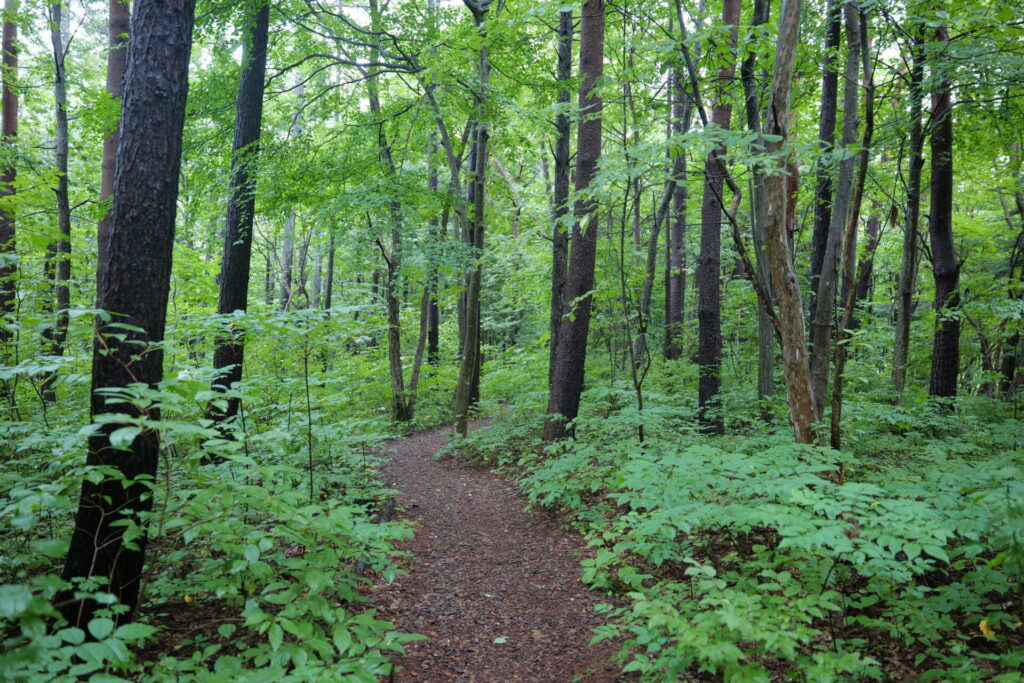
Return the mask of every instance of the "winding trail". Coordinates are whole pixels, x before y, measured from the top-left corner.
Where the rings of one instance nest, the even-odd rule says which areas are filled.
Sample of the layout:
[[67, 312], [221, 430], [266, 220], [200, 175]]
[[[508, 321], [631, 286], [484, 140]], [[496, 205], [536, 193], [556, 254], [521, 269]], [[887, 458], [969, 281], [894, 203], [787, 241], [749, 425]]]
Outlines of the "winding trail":
[[585, 589], [580, 580], [579, 556], [587, 552], [581, 538], [558, 528], [557, 523], [542, 515], [524, 513], [525, 501], [515, 485], [478, 465], [449, 459], [437, 461], [432, 456], [446, 444], [450, 428], [437, 428], [390, 443], [383, 471], [390, 485], [401, 492], [398, 502], [400, 517], [417, 523], [415, 537], [403, 546], [413, 554], [407, 577], [373, 588], [373, 601], [380, 606], [379, 616], [395, 623], [399, 631], [423, 633], [431, 639], [406, 644], [406, 655], [395, 660], [401, 669], [393, 680], [408, 681], [511, 682], [617, 681], [617, 669], [606, 662], [615, 648], [607, 642], [588, 648], [592, 628], [601, 622], [593, 607], [602, 597]]

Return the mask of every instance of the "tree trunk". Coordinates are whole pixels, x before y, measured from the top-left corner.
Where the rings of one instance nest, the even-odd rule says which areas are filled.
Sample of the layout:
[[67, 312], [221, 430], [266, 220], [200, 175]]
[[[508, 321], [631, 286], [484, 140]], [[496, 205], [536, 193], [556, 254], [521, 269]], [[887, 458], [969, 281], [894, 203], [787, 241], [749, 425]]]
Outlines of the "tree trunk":
[[[872, 58], [868, 49], [868, 20], [863, 10], [856, 10], [857, 20], [862, 49], [865, 124], [858, 159], [858, 168], [851, 199], [843, 240], [843, 317], [837, 331], [834, 359], [835, 368], [831, 400], [830, 445], [838, 451], [841, 447], [842, 392], [844, 371], [848, 353], [849, 330], [854, 329], [857, 285], [856, 271], [857, 231], [874, 130], [874, 99], [875, 89], [873, 75]], [[861, 265], [862, 272], [870, 267], [877, 239], [869, 248]], [[842, 481], [844, 470], [840, 469]]]
[[[766, 249], [780, 321], [783, 364], [789, 410], [796, 441], [800, 443], [812, 443], [818, 440], [814, 425], [818, 418], [813, 397], [803, 326], [803, 313], [799, 285], [792, 264], [786, 231], [787, 196], [784, 175], [777, 171], [765, 176], [765, 227]], [[765, 146], [768, 153], [778, 153], [787, 141], [791, 81], [795, 54], [799, 33], [801, 0], [783, 0], [776, 48], [773, 79], [764, 132], [778, 138]]]
[[[840, 43], [842, 0], [826, 0], [826, 40], [822, 63], [821, 103], [819, 113], [819, 126], [818, 145], [820, 155], [833, 154], [837, 116], [838, 72], [835, 65], [837, 51]], [[818, 281], [822, 271], [830, 231], [832, 204], [832, 181], [835, 162], [821, 156], [816, 163], [816, 182], [814, 204], [814, 227], [812, 239], [810, 295], [810, 312], [809, 319], [813, 319], [817, 299]]]
[[846, 156], [839, 164], [839, 175], [832, 208], [827, 240], [811, 317], [810, 368], [817, 414], [822, 415], [827, 392], [831, 356], [831, 342], [844, 229], [847, 223], [853, 190], [857, 157], [850, 153], [856, 142], [858, 128], [859, 84], [857, 76], [860, 69], [861, 42], [858, 12], [852, 2], [844, 2], [843, 7], [847, 52], [844, 74], [843, 119], [840, 146]]
[[909, 93], [909, 158], [906, 190], [907, 198], [901, 267], [899, 276], [896, 306], [896, 325], [894, 345], [892, 378], [898, 401], [905, 387], [913, 304], [918, 268], [918, 238], [924, 142], [921, 101], [923, 96], [924, 57], [922, 51], [922, 41], [915, 37], [911, 49], [911, 67]]
[[282, 254], [281, 278], [278, 299], [278, 306], [280, 311], [288, 311], [292, 300], [294, 244], [296, 216], [293, 212], [289, 212], [285, 220]]
[[[764, 173], [760, 166], [752, 167], [751, 182], [751, 227], [756, 263], [756, 275], [765, 288], [769, 302], [758, 302], [758, 396], [762, 417], [766, 420], [770, 419], [770, 400], [774, 394], [774, 365], [776, 341], [774, 328], [770, 318], [771, 295], [770, 272], [765, 253], [764, 221], [765, 217]], [[741, 66], [741, 78], [744, 90], [744, 98], [747, 127], [756, 134], [761, 135], [761, 106], [755, 74], [756, 62], [756, 48], [752, 46]], [[767, 23], [769, 16], [769, 0], [755, 0], [752, 19], [752, 26], [760, 26]]]
[[[593, 293], [599, 220], [597, 203], [593, 198], [579, 199], [575, 206], [576, 222], [573, 226], [565, 292], [566, 311], [562, 318], [552, 375], [551, 389], [543, 437], [549, 441], [564, 438], [571, 433], [569, 425], [577, 416], [583, 386], [588, 335]], [[601, 153], [602, 102], [594, 85], [603, 75], [605, 13], [605, 0], [585, 0], [582, 7], [580, 54], [580, 73], [582, 77], [579, 95], [580, 116], [577, 135], [576, 191], [581, 194], [586, 192], [594, 178]]]
[[[18, 128], [18, 103], [16, 87], [18, 78], [17, 14], [19, 7], [19, 0], [5, 0], [2, 34], [2, 104], [0, 110], [2, 121], [2, 140], [4, 145], [12, 148], [17, 144]], [[16, 289], [17, 260], [15, 215], [13, 209], [1, 209], [0, 214], [0, 314], [4, 319], [0, 321], [0, 342], [5, 348], [12, 338], [7, 318], [13, 317], [16, 306]], [[12, 154], [9, 164], [0, 170], [0, 199], [14, 195], [17, 171]], [[7, 351], [4, 347], [3, 352], [6, 357]]]
[[[109, 96], [118, 101], [123, 97], [128, 35], [131, 18], [129, 0], [108, 0], [108, 40], [106, 89]], [[100, 202], [106, 202], [113, 196], [119, 138], [118, 126], [114, 124], [104, 138], [103, 148]], [[97, 284], [101, 278], [107, 262], [110, 207], [108, 206], [97, 226]]]
[[[195, 1], [136, 0], [130, 35], [113, 205], [110, 214], [108, 265], [99, 284], [98, 308], [118, 315], [100, 329], [94, 344], [91, 412], [94, 418], [107, 413], [140, 414], [137, 408], [99, 390], [122, 389], [137, 381], [155, 389], [163, 374], [163, 341], [170, 279], [183, 126]], [[129, 544], [123, 541], [127, 523], [134, 526], [152, 506], [151, 481], [156, 474], [159, 454], [159, 433], [152, 425], [145, 428], [124, 447], [112, 442], [117, 424], [106, 424], [89, 439], [87, 465], [113, 467], [121, 476], [100, 479], [88, 478], [83, 483], [79, 508], [62, 578], [77, 585], [79, 580], [96, 577], [129, 611], [114, 618], [121, 622], [129, 620], [136, 606], [146, 544], [146, 530]], [[99, 605], [93, 601], [74, 598], [69, 590], [57, 596], [56, 603], [69, 624], [84, 628]], [[158, 410], [148, 409], [145, 417], [159, 420]], [[123, 323], [138, 328], [125, 331]]]
[[[64, 36], [65, 19], [60, 1], [50, 4], [51, 40], [54, 64], [55, 140], [55, 170], [57, 175], [54, 189], [57, 213], [58, 235], [47, 247], [47, 263], [53, 286], [53, 326], [46, 330], [45, 335], [49, 343], [47, 351], [52, 356], [62, 356], [68, 328], [68, 310], [70, 305], [71, 249], [71, 215], [68, 184], [68, 128]], [[57, 377], [54, 371], [46, 374], [40, 384], [40, 393], [44, 401], [53, 402], [57, 399], [53, 387]]]
[[[225, 238], [221, 266], [218, 314], [224, 316], [247, 311], [259, 148], [266, 67], [269, 19], [269, 4], [263, 4], [253, 17], [243, 49], [242, 70], [237, 97], [229, 198], [226, 214]], [[244, 336], [236, 321], [226, 322], [215, 348], [213, 362], [217, 377], [213, 385], [214, 391], [225, 391], [241, 380], [244, 356]], [[236, 397], [230, 397], [224, 410], [211, 409], [207, 414], [211, 419], [226, 420], [237, 415], [240, 400]]]
[[558, 100], [560, 105], [555, 122], [556, 135], [554, 153], [554, 184], [552, 206], [552, 277], [548, 379], [549, 389], [554, 378], [553, 371], [560, 329], [565, 310], [565, 293], [569, 232], [566, 220], [569, 210], [568, 202], [570, 175], [570, 123], [568, 111], [571, 96], [567, 84], [571, 78], [572, 59], [573, 12], [571, 8], [559, 12], [557, 60], [557, 80], [563, 84]]
[[[665, 295], [666, 299], [664, 358], [668, 360], [677, 360], [682, 357], [682, 344], [686, 283], [686, 250], [685, 246], [688, 188], [686, 151], [681, 146], [673, 151], [673, 208], [670, 227], [666, 230], [667, 252]], [[683, 79], [675, 68], [671, 76], [672, 108], [671, 127], [674, 137], [688, 133], [693, 110], [693, 97], [687, 97], [684, 90]]]
[[[951, 85], [943, 67], [937, 67], [935, 75], [938, 84], [932, 94], [931, 170], [929, 228], [932, 256], [932, 266], [935, 288], [936, 327], [934, 337], [929, 392], [932, 397], [947, 398], [956, 397], [959, 369], [959, 345], [960, 325], [959, 318], [953, 313], [959, 304], [958, 286], [961, 265], [956, 253], [952, 230], [953, 164], [953, 126]], [[937, 29], [937, 40], [941, 42], [949, 40], [946, 27]]]
[[329, 238], [326, 273], [325, 277], [324, 290], [323, 307], [325, 311], [329, 312], [333, 304], [333, 289], [335, 262], [335, 236], [332, 230]]
[[[701, 431], [707, 434], [724, 434], [724, 422], [721, 403], [721, 357], [722, 353], [720, 271], [722, 213], [724, 209], [723, 195], [725, 172], [723, 159], [725, 145], [719, 145], [706, 159], [700, 249], [695, 276], [698, 293], [698, 340], [697, 363], [699, 367], [698, 392], [698, 415]], [[718, 129], [729, 129], [731, 117], [731, 100], [728, 87], [735, 75], [735, 54], [740, 4], [739, 0], [723, 0], [722, 23], [730, 28], [729, 54], [723, 56], [725, 62], [719, 70], [711, 121]]]
[[478, 57], [478, 76], [480, 88], [476, 95], [475, 149], [473, 154], [472, 197], [472, 209], [467, 226], [470, 249], [474, 262], [467, 272], [465, 298], [465, 332], [462, 354], [454, 401], [455, 432], [465, 437], [468, 429], [468, 415], [470, 408], [478, 402], [481, 361], [481, 345], [480, 330], [482, 266], [480, 260], [483, 255], [485, 223], [485, 184], [488, 159], [489, 128], [484, 122], [490, 66], [489, 54], [484, 23], [488, 5], [478, 4], [473, 0], [463, 0], [473, 14], [477, 29], [482, 39]]

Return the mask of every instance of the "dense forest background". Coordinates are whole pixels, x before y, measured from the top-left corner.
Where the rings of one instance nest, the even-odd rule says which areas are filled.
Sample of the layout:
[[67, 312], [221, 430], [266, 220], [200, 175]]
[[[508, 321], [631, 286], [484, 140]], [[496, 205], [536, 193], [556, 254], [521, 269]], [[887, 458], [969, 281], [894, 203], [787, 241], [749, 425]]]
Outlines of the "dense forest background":
[[[2, 144], [0, 151], [0, 411], [0, 580], [1, 676], [7, 680], [378, 680], [408, 639], [359, 605], [362, 579], [390, 580], [409, 524], [379, 519], [389, 494], [376, 469], [382, 442], [415, 429], [453, 423], [452, 453], [501, 466], [537, 505], [561, 509], [593, 546], [582, 580], [611, 596], [597, 639], [617, 639], [623, 669], [645, 679], [805, 680], [1020, 680], [1024, 659], [1024, 98], [1024, 4], [949, 0], [619, 2], [310, 0], [4, 2]], [[184, 641], [168, 637], [167, 616], [201, 608], [209, 618]], [[494, 421], [466, 435], [472, 416]]]

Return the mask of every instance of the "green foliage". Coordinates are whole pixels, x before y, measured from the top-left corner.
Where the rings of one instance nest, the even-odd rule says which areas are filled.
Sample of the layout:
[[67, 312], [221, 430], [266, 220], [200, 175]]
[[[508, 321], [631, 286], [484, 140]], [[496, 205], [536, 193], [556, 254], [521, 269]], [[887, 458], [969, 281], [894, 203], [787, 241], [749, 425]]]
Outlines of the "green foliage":
[[[512, 416], [456, 445], [462, 452], [495, 461], [515, 471], [532, 503], [569, 510], [590, 541], [594, 554], [583, 560], [583, 581], [621, 598], [602, 608], [610, 622], [596, 631], [595, 641], [625, 638], [618, 658], [626, 669], [649, 681], [711, 674], [729, 680], [773, 681], [777, 675], [801, 680], [890, 679], [905, 660], [928, 679], [1013, 680], [1024, 660], [1021, 620], [1024, 579], [1024, 462], [1019, 451], [1020, 421], [985, 422], [969, 411], [953, 420], [926, 405], [893, 410], [869, 403], [858, 419], [876, 424], [858, 447], [861, 456], [798, 445], [771, 434], [731, 437], [710, 444], [694, 434], [669, 435], [661, 418], [646, 417], [650, 435], [642, 444], [636, 441], [636, 413], [595, 387], [589, 403], [605, 406], [602, 419], [581, 421], [586, 438], [541, 449], [534, 439], [540, 425]], [[899, 462], [876, 457], [869, 467], [871, 445], [891, 449], [893, 442], [877, 438], [903, 423]], [[834, 478], [842, 465], [848, 480], [841, 485]]]

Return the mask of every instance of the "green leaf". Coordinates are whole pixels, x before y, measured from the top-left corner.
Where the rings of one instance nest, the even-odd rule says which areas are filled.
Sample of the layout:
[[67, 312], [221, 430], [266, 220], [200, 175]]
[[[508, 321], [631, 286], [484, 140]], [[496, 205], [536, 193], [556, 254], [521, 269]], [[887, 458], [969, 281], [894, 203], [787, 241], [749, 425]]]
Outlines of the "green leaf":
[[87, 627], [91, 635], [98, 640], [102, 640], [111, 634], [114, 629], [115, 624], [111, 619], [103, 617], [98, 617], [91, 620]]
[[149, 637], [157, 631], [155, 627], [145, 624], [133, 622], [118, 627], [113, 635], [117, 638], [126, 641], [131, 641], [144, 639]]

